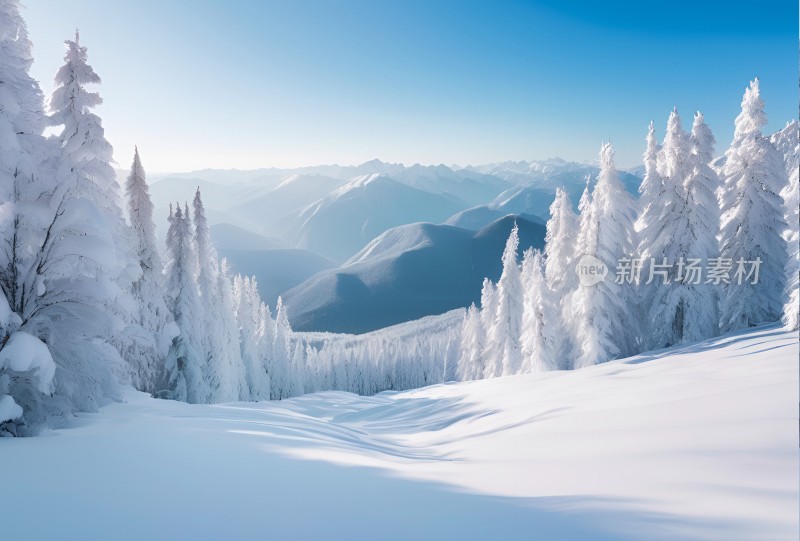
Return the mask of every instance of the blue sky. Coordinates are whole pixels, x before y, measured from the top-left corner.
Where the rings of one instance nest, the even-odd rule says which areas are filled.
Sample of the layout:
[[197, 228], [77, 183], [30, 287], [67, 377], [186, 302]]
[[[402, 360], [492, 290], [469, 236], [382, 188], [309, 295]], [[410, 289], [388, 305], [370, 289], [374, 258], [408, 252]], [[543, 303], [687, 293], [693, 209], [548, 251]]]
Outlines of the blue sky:
[[331, 163], [359, 163], [373, 158], [408, 163], [475, 163], [556, 157], [593, 161], [603, 139], [614, 142], [621, 167], [640, 163], [648, 121], [654, 120], [662, 134], [669, 111], [676, 105], [689, 126], [693, 111], [702, 110], [716, 135], [718, 153], [728, 145], [744, 88], [752, 77], [759, 75], [772, 131], [798, 114], [798, 6], [796, 0], [628, 2], [567, 1], [325, 0], [216, 0], [27, 0], [25, 14], [35, 49], [34, 75], [49, 95], [53, 75], [63, 58], [63, 42], [78, 27], [94, 68], [103, 78], [101, 116], [120, 165], [127, 166], [136, 143], [150, 171], [179, 171], [211, 167], [239, 169]]

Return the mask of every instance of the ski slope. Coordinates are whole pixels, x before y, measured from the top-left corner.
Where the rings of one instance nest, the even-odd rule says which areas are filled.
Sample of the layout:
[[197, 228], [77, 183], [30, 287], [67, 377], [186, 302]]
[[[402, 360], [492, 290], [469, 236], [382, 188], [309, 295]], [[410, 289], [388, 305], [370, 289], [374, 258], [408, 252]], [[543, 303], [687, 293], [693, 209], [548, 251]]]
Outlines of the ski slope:
[[182, 539], [369, 540], [482, 539], [601, 540], [795, 540], [798, 532], [798, 444], [797, 440], [798, 336], [770, 326], [698, 344], [631, 358], [577, 371], [518, 376], [361, 397], [341, 392], [319, 393], [277, 403], [195, 405], [157, 400], [129, 390], [125, 402], [106, 405], [99, 413], [81, 416], [68, 428], [46, 432], [41, 438], [0, 438], [0, 460], [4, 464], [0, 506], [3, 540], [74, 539], [89, 540]]

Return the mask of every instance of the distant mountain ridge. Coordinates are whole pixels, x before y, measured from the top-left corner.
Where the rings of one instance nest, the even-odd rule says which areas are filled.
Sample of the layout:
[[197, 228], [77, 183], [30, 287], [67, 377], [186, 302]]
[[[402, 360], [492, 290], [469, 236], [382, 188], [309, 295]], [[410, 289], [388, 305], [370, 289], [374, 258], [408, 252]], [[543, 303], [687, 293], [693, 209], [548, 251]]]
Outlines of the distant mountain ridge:
[[323, 271], [283, 294], [293, 328], [297, 330], [361, 333], [466, 306], [479, 300], [483, 278], [487, 276], [496, 280], [501, 272], [501, 254], [515, 221], [520, 230], [520, 252], [528, 247], [543, 248], [545, 229], [541, 223], [514, 216], [505, 216], [476, 232], [454, 226], [428, 223], [409, 224], [390, 229], [370, 242], [341, 267]]

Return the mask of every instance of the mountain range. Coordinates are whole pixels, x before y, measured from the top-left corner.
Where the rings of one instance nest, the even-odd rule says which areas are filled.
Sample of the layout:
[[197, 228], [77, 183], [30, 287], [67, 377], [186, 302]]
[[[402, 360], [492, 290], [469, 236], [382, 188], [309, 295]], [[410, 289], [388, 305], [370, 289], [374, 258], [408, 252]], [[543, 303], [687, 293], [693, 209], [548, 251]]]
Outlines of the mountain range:
[[[557, 187], [566, 189], [576, 207], [588, 179], [595, 179], [599, 169], [594, 165], [556, 160], [507, 162], [462, 167], [393, 164], [374, 160], [355, 166], [326, 165], [291, 169], [227, 170], [206, 170], [158, 176], [151, 187], [160, 235], [164, 235], [169, 204], [191, 200], [197, 187], [201, 190], [214, 241], [220, 254], [228, 259], [235, 272], [256, 276], [264, 301], [273, 306], [280, 294], [289, 307], [290, 321], [296, 329], [358, 333], [467, 305], [478, 300], [483, 277], [499, 278], [500, 254], [515, 219], [520, 226], [521, 247], [543, 248], [544, 226]], [[626, 189], [635, 194], [641, 179], [631, 172], [619, 172]]]

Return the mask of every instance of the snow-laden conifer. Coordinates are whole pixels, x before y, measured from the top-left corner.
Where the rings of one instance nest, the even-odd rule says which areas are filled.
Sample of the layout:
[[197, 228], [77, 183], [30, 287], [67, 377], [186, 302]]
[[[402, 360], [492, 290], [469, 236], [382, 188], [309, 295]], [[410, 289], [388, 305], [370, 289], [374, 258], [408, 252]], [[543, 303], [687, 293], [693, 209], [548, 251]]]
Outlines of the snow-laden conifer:
[[509, 236], [502, 256], [503, 270], [496, 287], [496, 307], [493, 324], [488, 334], [487, 343], [488, 362], [492, 371], [491, 375], [496, 376], [519, 373], [522, 362], [522, 355], [520, 349], [520, 343], [522, 320], [522, 287], [517, 254], [519, 242], [518, 229], [516, 222]]
[[523, 283], [524, 285], [521, 348], [523, 356], [523, 372], [538, 372], [558, 369], [559, 353], [558, 348], [560, 344], [558, 334], [561, 330], [559, 325], [560, 319], [559, 307], [548, 285], [545, 275], [543, 258], [540, 251], [529, 249], [525, 252], [522, 268]]
[[800, 257], [800, 215], [798, 214], [800, 205], [800, 142], [800, 125], [797, 120], [793, 120], [782, 130], [771, 137], [773, 143], [784, 158], [784, 163], [788, 178], [788, 183], [781, 193], [784, 200], [785, 218], [788, 227], [784, 235], [787, 242], [789, 256], [787, 264], [787, 285], [786, 289], [783, 322], [787, 329], [797, 329], [800, 324]]
[[[783, 200], [780, 194], [787, 184], [786, 171], [779, 152], [761, 131], [767, 120], [757, 78], [745, 91], [740, 114], [736, 117], [734, 138], [727, 152], [723, 172], [725, 197], [723, 201], [721, 228], [721, 256], [733, 264], [731, 275], [732, 282], [722, 291], [720, 328], [724, 332], [776, 320], [782, 316], [786, 283], [785, 266], [788, 257], [786, 243], [783, 236], [787, 228], [784, 216]], [[755, 274], [749, 275], [754, 261], [760, 261], [758, 283], [754, 284]], [[744, 266], [740, 280], [737, 276], [740, 264]]]
[[548, 288], [551, 293], [555, 311], [551, 320], [552, 331], [555, 338], [554, 353], [562, 367], [567, 366], [574, 352], [574, 346], [572, 342], [568, 322], [571, 318], [571, 299], [579, 286], [575, 269], [576, 261], [576, 241], [579, 230], [579, 221], [573, 209], [572, 203], [566, 191], [559, 188], [550, 209], [550, 218], [546, 224], [545, 251], [545, 274]]
[[168, 389], [167, 396], [174, 399], [195, 403], [206, 403], [210, 397], [210, 390], [204, 378], [206, 358], [203, 354], [202, 335], [203, 329], [196, 316], [202, 312], [195, 277], [196, 256], [194, 250], [192, 228], [187, 206], [183, 211], [178, 203], [170, 218], [170, 225], [167, 235], [166, 284], [166, 301], [180, 330], [178, 336], [174, 338], [167, 357], [166, 366]]
[[719, 219], [715, 196], [718, 182], [713, 170], [708, 166], [713, 150], [713, 136], [704, 122], [701, 114], [696, 115], [691, 138], [682, 128], [680, 116], [674, 110], [670, 115], [663, 150], [661, 168], [662, 188], [652, 201], [651, 210], [640, 223], [642, 241], [640, 245], [641, 255], [644, 259], [640, 291], [645, 314], [645, 348], [661, 348], [684, 342], [701, 340], [715, 335], [717, 316], [715, 291], [702, 274], [702, 269], [709, 259], [717, 255], [716, 237]]
[[460, 353], [456, 378], [463, 381], [476, 379], [480, 379], [483, 375], [482, 370], [483, 366], [482, 357], [484, 353], [484, 345], [485, 339], [483, 326], [481, 324], [481, 316], [480, 312], [473, 303], [465, 313], [461, 333]]
[[138, 342], [141, 346], [134, 356], [131, 364], [133, 385], [139, 389], [152, 392], [161, 387], [166, 354], [177, 330], [164, 300], [163, 262], [157, 246], [153, 213], [154, 208], [150, 195], [145, 173], [137, 147], [135, 149], [133, 161], [125, 186], [129, 218], [134, 240], [134, 253], [138, 261], [141, 271], [139, 278], [132, 284], [132, 294], [137, 305], [138, 323], [148, 334]]
[[576, 346], [579, 352], [575, 360], [575, 367], [588, 366], [630, 354], [636, 348], [637, 324], [631, 310], [636, 303], [631, 284], [617, 284], [613, 274], [619, 260], [631, 257], [633, 241], [634, 202], [620, 181], [614, 162], [613, 149], [610, 144], [604, 144], [600, 153], [601, 169], [590, 199], [582, 198], [579, 246], [584, 255], [594, 256], [610, 269], [604, 280], [589, 286], [581, 286], [574, 297], [576, 316]]

